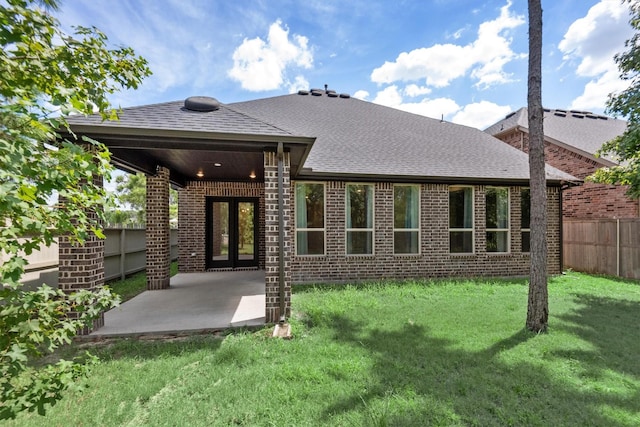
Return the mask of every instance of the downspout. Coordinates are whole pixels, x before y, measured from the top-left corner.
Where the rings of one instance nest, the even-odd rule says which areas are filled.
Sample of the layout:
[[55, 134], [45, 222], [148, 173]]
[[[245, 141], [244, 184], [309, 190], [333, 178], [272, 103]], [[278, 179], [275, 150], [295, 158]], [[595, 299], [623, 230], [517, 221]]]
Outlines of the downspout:
[[285, 310], [286, 310], [285, 297], [285, 292], [284, 283], [285, 279], [284, 266], [284, 214], [283, 210], [284, 204], [284, 179], [283, 175], [284, 171], [283, 159], [284, 155], [283, 148], [283, 143], [279, 142], [277, 147], [278, 173], [278, 218], [279, 224], [278, 228], [279, 260], [279, 293], [280, 317], [279, 322], [284, 323], [286, 319]]
[[561, 184], [559, 195], [559, 221], [560, 225], [559, 229], [560, 229], [559, 235], [560, 261], [560, 273], [562, 274], [564, 267], [564, 240], [563, 236], [564, 232], [563, 209], [563, 192], [565, 188]]

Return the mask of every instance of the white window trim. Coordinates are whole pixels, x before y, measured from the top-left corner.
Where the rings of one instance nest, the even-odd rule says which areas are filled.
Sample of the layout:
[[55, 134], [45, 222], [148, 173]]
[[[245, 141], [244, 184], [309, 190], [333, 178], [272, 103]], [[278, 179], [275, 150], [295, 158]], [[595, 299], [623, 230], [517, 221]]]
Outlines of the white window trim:
[[[322, 181], [296, 181], [294, 184], [294, 221], [293, 219], [294, 230], [295, 257], [321, 257], [326, 256], [327, 248], [327, 235], [326, 231], [327, 217], [327, 203], [326, 194], [327, 190], [326, 182]], [[297, 200], [295, 188], [298, 184], [312, 184], [316, 185], [321, 184], [323, 187], [323, 221], [324, 227], [320, 228], [297, 228]], [[298, 231], [323, 231], [323, 254], [298, 254]]]
[[[500, 186], [488, 186], [487, 189], [493, 188], [494, 189], [507, 189], [507, 228], [486, 228], [485, 232], [507, 232], [507, 251], [501, 252], [489, 252], [486, 247], [486, 241], [485, 244], [485, 250], [488, 254], [492, 255], [496, 255], [511, 254], [511, 231], [510, 233], [511, 225], [511, 192], [510, 187]], [[486, 190], [485, 192], [485, 226], [486, 224]]]
[[[393, 250], [394, 256], [410, 256], [421, 255], [421, 241], [422, 243], [421, 234], [421, 219], [422, 211], [421, 200], [422, 196], [421, 192], [422, 186], [419, 184], [394, 184], [393, 187], [393, 222], [394, 226], [393, 233]], [[409, 187], [418, 187], [418, 228], [395, 228], [395, 188], [400, 186]], [[395, 253], [395, 235], [396, 231], [403, 232], [411, 232], [418, 231], [418, 253]]]
[[[376, 221], [375, 212], [375, 205], [376, 197], [375, 184], [369, 183], [350, 182], [345, 184], [345, 201], [344, 203], [345, 207], [344, 211], [345, 219], [345, 223], [344, 252], [346, 257], [370, 257], [375, 255], [375, 225]], [[349, 192], [349, 185], [368, 186], [372, 187], [372, 193], [373, 197], [372, 204], [372, 228], [347, 228], [348, 218], [349, 212], [347, 212], [347, 200]], [[351, 231], [356, 231], [360, 232], [367, 231], [371, 231], [372, 241], [371, 253], [367, 254], [352, 254], [348, 253], [348, 233]]]
[[[524, 232], [528, 232], [530, 237], [531, 228], [521, 228], [520, 231], [520, 249], [521, 253], [528, 254], [530, 253], [530, 249], [529, 247], [529, 251], [526, 251], [522, 250], [522, 236]], [[520, 196], [522, 199], [522, 190], [527, 189], [529, 190], [529, 195], [530, 193], [530, 188], [528, 187], [522, 187], [520, 190]], [[520, 224], [522, 224], [522, 210], [521, 208], [520, 215]], [[529, 205], [531, 201], [530, 197], [529, 196]]]
[[[449, 218], [450, 206], [449, 202], [450, 198], [450, 192], [451, 188], [471, 188], [472, 193], [471, 197], [472, 201], [472, 228], [449, 228], [449, 238], [448, 251], [450, 255], [457, 256], [464, 256], [475, 255], [476, 252], [475, 247], [475, 190], [474, 186], [466, 185], [448, 185], [447, 202], [447, 223], [449, 223]], [[472, 252], [451, 252], [450, 247], [451, 232], [471, 232], [472, 236]]]

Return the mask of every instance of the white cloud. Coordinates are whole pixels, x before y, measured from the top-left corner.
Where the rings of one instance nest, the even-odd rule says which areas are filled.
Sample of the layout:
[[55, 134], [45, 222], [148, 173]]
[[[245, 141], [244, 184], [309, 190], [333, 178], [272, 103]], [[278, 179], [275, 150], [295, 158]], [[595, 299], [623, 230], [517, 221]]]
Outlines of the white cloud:
[[511, 0], [501, 8], [500, 16], [494, 20], [485, 22], [479, 26], [477, 39], [473, 42], [464, 46], [452, 44], [438, 44], [400, 53], [394, 62], [387, 61], [381, 66], [373, 70], [371, 77], [372, 81], [380, 84], [401, 81], [417, 81], [424, 80], [426, 85], [436, 87], [444, 87], [449, 85], [451, 81], [469, 73], [476, 81], [476, 85], [484, 87], [509, 81], [510, 77], [504, 72], [503, 67], [510, 61], [524, 57], [526, 55], [514, 53], [510, 48], [511, 40], [507, 35], [508, 31], [521, 25], [525, 22], [524, 17], [510, 13]]
[[484, 129], [502, 119], [507, 114], [512, 111], [511, 106], [503, 106], [487, 101], [480, 101], [480, 102], [469, 104], [459, 111], [453, 116], [452, 122], [481, 129]]
[[629, 82], [620, 79], [617, 70], [612, 70], [605, 73], [599, 77], [588, 82], [585, 86], [583, 94], [574, 99], [570, 105], [571, 109], [583, 110], [598, 109], [603, 109], [608, 98], [609, 94], [620, 92], [628, 87]]
[[288, 89], [289, 93], [295, 93], [299, 91], [300, 90], [308, 90], [310, 86], [309, 82], [302, 76], [298, 74], [293, 82], [289, 82], [287, 86], [288, 86]]
[[625, 50], [624, 42], [634, 34], [628, 22], [629, 18], [628, 3], [622, 3], [618, 0], [602, 0], [589, 9], [586, 16], [573, 22], [565, 34], [558, 47], [563, 54], [563, 59], [568, 63], [577, 62], [576, 75], [580, 77], [589, 77], [593, 78], [585, 86], [584, 93], [572, 101], [571, 108], [581, 109], [604, 108], [609, 93], [622, 90], [628, 86], [628, 82], [624, 82], [618, 78], [618, 69], [613, 56]]
[[274, 90], [282, 87], [286, 82], [287, 70], [299, 68], [311, 69], [313, 62], [312, 50], [308, 47], [308, 38], [298, 35], [293, 35], [292, 40], [289, 39], [289, 30], [282, 27], [282, 22], [278, 20], [270, 26], [266, 42], [259, 37], [252, 39], [244, 39], [243, 43], [235, 49], [233, 56], [234, 66], [227, 72], [231, 78], [240, 82], [243, 89], [254, 91], [261, 91]]
[[616, 53], [624, 51], [624, 41], [633, 35], [632, 28], [628, 25], [629, 15], [628, 5], [622, 3], [618, 0], [602, 0], [589, 10], [586, 16], [572, 23], [558, 46], [563, 55], [564, 60], [576, 59], [580, 61], [576, 71], [579, 76], [594, 77], [611, 70], [616, 67], [613, 57]]
[[411, 103], [403, 103], [394, 107], [401, 110], [420, 115], [437, 119], [446, 118], [460, 110], [460, 106], [452, 99], [448, 98], [440, 98], [432, 99], [425, 98], [421, 102]]
[[391, 107], [395, 107], [401, 104], [403, 100], [401, 95], [396, 85], [391, 85], [393, 86], [389, 86], [383, 90], [378, 92], [376, 96], [371, 102]]
[[369, 92], [365, 90], [357, 90], [353, 95], [353, 97], [358, 99], [365, 100], [370, 96]]
[[408, 84], [404, 89], [404, 94], [411, 97], [415, 97], [428, 94], [431, 93], [431, 89], [425, 86], [419, 86], [415, 84]]

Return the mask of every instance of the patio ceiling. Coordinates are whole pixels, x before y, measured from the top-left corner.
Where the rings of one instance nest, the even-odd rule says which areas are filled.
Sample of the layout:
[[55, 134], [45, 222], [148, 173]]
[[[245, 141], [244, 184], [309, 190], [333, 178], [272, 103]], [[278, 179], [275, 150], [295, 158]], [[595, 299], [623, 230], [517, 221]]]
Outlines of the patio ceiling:
[[111, 150], [113, 164], [128, 172], [141, 172], [154, 175], [157, 166], [167, 167], [170, 171], [170, 179], [173, 185], [184, 186], [187, 181], [196, 180], [235, 181], [264, 181], [264, 151], [276, 151], [278, 142], [283, 142], [285, 150], [289, 152], [291, 157], [291, 175], [295, 176], [302, 167], [315, 138], [302, 137], [229, 134], [191, 131], [174, 131], [151, 129], [142, 129], [110, 128], [103, 126], [74, 126], [73, 130], [78, 135], [87, 136], [103, 143]]

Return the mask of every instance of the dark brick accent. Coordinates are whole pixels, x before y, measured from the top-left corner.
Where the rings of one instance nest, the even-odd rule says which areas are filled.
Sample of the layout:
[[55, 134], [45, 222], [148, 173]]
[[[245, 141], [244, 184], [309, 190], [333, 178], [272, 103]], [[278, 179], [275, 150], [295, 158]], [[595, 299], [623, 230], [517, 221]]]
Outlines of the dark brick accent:
[[170, 251], [169, 196], [169, 169], [162, 167], [157, 167], [156, 174], [147, 177], [146, 186], [147, 196], [146, 219], [146, 260], [147, 290], [153, 290], [165, 289], [169, 287], [170, 279]]

